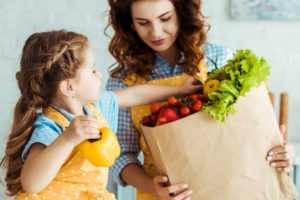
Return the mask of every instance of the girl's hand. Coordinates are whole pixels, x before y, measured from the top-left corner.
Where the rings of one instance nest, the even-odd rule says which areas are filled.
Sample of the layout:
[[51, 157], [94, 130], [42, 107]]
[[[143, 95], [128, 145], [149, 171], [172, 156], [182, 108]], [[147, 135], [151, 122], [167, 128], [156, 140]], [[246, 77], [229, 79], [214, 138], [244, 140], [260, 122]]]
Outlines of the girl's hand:
[[[269, 151], [267, 156], [266, 158], [270, 163], [271, 166], [276, 168], [279, 171], [284, 172], [288, 172], [292, 171], [292, 159], [294, 155], [293, 150], [293, 146], [284, 142], [285, 143], [281, 146], [278, 146], [273, 148]], [[285, 131], [285, 126], [281, 124], [280, 129], [281, 133], [283, 134]]]
[[184, 81], [182, 85], [180, 86], [182, 90], [184, 96], [185, 95], [186, 95], [200, 91], [203, 89], [203, 85], [193, 85], [194, 79], [195, 78], [189, 77], [188, 79]]
[[[169, 186], [165, 186], [168, 180], [168, 177], [166, 176], [155, 176], [153, 179], [153, 183], [156, 195], [159, 199], [164, 200], [187, 200], [191, 199], [188, 197], [192, 194], [192, 190], [188, 189], [188, 185], [186, 184], [178, 184]], [[176, 195], [172, 195], [175, 194], [176, 192]]]
[[62, 134], [62, 136], [66, 138], [67, 141], [72, 143], [75, 146], [80, 143], [86, 139], [91, 139], [91, 138], [95, 139], [99, 139], [101, 137], [99, 133], [99, 127], [98, 123], [96, 119], [90, 116], [86, 115], [82, 115], [73, 119], [69, 126]]

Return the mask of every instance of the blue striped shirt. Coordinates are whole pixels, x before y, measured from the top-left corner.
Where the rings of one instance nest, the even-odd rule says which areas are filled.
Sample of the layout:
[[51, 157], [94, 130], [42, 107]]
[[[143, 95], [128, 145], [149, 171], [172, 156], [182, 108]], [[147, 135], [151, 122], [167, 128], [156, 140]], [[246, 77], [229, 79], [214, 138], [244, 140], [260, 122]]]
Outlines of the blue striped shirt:
[[[119, 114], [118, 129], [117, 135], [121, 148], [121, 156], [117, 159], [115, 163], [110, 169], [110, 175], [114, 181], [124, 186], [127, 184], [121, 179], [120, 173], [125, 166], [129, 164], [134, 163], [141, 165], [140, 161], [137, 158], [140, 151], [140, 142], [139, 144], [140, 137], [132, 122], [130, 111], [130, 108], [124, 108], [119, 110]], [[225, 47], [212, 44], [208, 43], [201, 48], [205, 53], [204, 59], [208, 69], [210, 71], [214, 69], [214, 64], [209, 60], [217, 61], [217, 66], [220, 67], [226, 64], [228, 60], [232, 58], [232, 51]], [[166, 78], [185, 74], [182, 67], [178, 64], [173, 68], [161, 57], [157, 53], [157, 56], [153, 72], [155, 74], [148, 77], [148, 81], [157, 80]], [[107, 82], [106, 89], [109, 90], [116, 90], [123, 89], [129, 86], [125, 84], [121, 81], [123, 80], [115, 79], [110, 77]], [[178, 63], [183, 63], [180, 61], [184, 61], [184, 56], [182, 55]]]

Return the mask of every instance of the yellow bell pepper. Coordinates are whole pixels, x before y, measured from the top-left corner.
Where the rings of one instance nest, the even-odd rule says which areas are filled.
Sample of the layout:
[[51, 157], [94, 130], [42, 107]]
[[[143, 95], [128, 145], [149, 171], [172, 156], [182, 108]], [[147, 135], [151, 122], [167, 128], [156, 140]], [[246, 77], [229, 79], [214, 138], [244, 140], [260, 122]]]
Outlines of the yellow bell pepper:
[[219, 80], [213, 79], [214, 80], [210, 80], [206, 82], [205, 83], [203, 90], [204, 95], [209, 96], [207, 95], [216, 89], [220, 87], [221, 83]]
[[87, 160], [95, 166], [98, 167], [108, 167], [112, 166], [117, 158], [119, 157], [120, 153], [120, 147], [117, 138], [115, 134], [112, 130], [107, 127], [105, 127], [100, 129], [101, 137], [100, 139], [92, 139], [86, 140], [79, 145], [78, 147], [80, 152], [84, 155]]

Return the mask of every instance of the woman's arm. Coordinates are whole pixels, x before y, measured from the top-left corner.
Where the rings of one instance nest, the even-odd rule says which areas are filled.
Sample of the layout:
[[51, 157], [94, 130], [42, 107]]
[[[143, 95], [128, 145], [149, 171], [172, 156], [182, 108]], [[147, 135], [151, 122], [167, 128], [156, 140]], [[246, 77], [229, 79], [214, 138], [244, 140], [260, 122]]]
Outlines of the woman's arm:
[[128, 184], [131, 185], [136, 188], [145, 192], [153, 194], [155, 193], [155, 190], [153, 186], [152, 178], [145, 173], [143, 169], [139, 166], [135, 164], [130, 164], [126, 166], [125, 166], [122, 171], [121, 174], [122, 179]]
[[[149, 193], [161, 199], [169, 199], [169, 198], [181, 200], [185, 199], [192, 194], [192, 190], [188, 189], [188, 185], [184, 183], [175, 184], [170, 186], [166, 186], [169, 179], [165, 176], [161, 176], [159, 175], [152, 178], [145, 173], [143, 169], [135, 164], [129, 164], [122, 170], [121, 175], [122, 178], [127, 184], [131, 185], [136, 188], [147, 193]], [[170, 194], [176, 194], [171, 197]]]
[[184, 82], [185, 83], [180, 86], [164, 86], [147, 84], [137, 85], [123, 89], [119, 90], [114, 90], [114, 91], [118, 98], [120, 108], [128, 107], [147, 104], [157, 101], [161, 101], [166, 99], [170, 96], [175, 95], [179, 95], [181, 96], [189, 94], [195, 92], [201, 88], [203, 87], [199, 85], [192, 85], [193, 79], [194, 78], [189, 78], [188, 80]]

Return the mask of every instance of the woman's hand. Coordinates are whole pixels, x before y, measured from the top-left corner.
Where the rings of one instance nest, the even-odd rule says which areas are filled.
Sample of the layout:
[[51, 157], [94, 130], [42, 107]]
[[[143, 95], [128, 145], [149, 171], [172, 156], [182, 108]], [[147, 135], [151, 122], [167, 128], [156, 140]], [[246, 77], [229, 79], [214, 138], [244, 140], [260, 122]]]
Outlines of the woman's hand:
[[70, 142], [75, 146], [83, 141], [83, 140], [88, 139], [98, 139], [101, 137], [99, 133], [99, 127], [98, 123], [96, 119], [90, 116], [86, 115], [82, 115], [73, 119], [69, 126], [62, 134], [62, 135], [66, 140], [66, 141]]
[[188, 185], [183, 183], [179, 184], [172, 185], [170, 186], [166, 186], [166, 184], [168, 181], [168, 177], [166, 176], [155, 176], [153, 179], [153, 183], [156, 195], [159, 199], [164, 200], [187, 200], [191, 199], [188, 197], [192, 194], [192, 190], [188, 189]]
[[[268, 153], [266, 158], [269, 162], [271, 166], [276, 168], [279, 171], [284, 172], [288, 172], [292, 171], [292, 159], [294, 155], [293, 150], [293, 146], [284, 142], [285, 143], [281, 146], [278, 146], [271, 149]], [[281, 134], [283, 134], [284, 133], [286, 128], [284, 127], [286, 126], [282, 125], [281, 124], [280, 129]]]
[[182, 88], [182, 90], [183, 94], [181, 95], [189, 95], [189, 94], [197, 92], [202, 90], [203, 89], [203, 85], [196, 85], [192, 84], [194, 83], [194, 78], [190, 77], [188, 79], [184, 81], [180, 87]]

